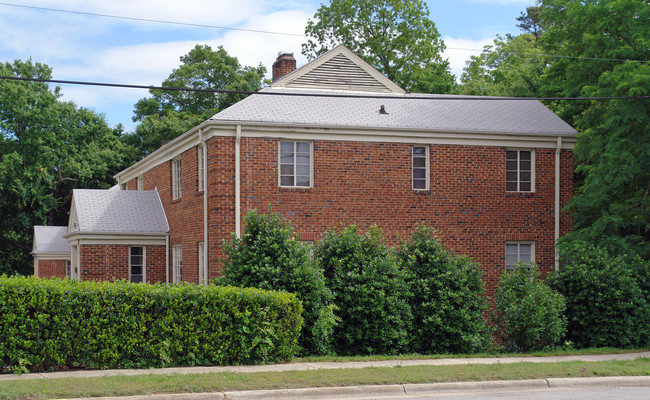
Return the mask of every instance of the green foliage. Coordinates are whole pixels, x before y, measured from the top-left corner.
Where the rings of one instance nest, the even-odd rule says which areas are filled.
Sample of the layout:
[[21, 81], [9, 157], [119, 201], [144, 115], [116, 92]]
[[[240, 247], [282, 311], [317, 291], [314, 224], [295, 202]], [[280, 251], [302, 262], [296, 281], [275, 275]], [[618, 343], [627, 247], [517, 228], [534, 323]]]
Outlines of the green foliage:
[[334, 329], [334, 347], [338, 355], [396, 354], [406, 349], [408, 329], [411, 318], [410, 308], [406, 300], [407, 290], [403, 273], [398, 269], [395, 256], [384, 244], [379, 228], [373, 227], [363, 236], [354, 225], [338, 232], [334, 230], [328, 231], [315, 247], [315, 255], [324, 272], [327, 284], [334, 295], [334, 302], [338, 308], [336, 314], [342, 320]]
[[0, 368], [21, 372], [27, 369], [34, 371], [47, 370], [59, 366], [95, 368], [141, 368], [179, 366], [267, 363], [288, 360], [295, 355], [301, 322], [301, 304], [293, 294], [268, 292], [256, 289], [223, 288], [194, 285], [148, 285], [123, 282], [89, 282], [2, 276], [0, 280]]
[[513, 37], [504, 38], [497, 36], [493, 44], [485, 46], [480, 56], [472, 56], [468, 62], [461, 77], [461, 93], [472, 95], [530, 97], [539, 96], [539, 92], [543, 82], [541, 77], [548, 66], [542, 50], [537, 44], [536, 37], [530, 33]]
[[538, 268], [533, 264], [529, 266], [520, 264], [513, 270], [503, 272], [496, 289], [495, 306], [492, 317], [498, 333], [507, 345], [508, 350], [526, 352], [549, 349], [558, 344], [566, 332], [567, 321], [563, 314], [566, 308], [565, 298], [540, 280]]
[[[574, 229], [565, 240], [583, 240], [616, 254], [637, 254], [646, 259], [650, 259], [650, 144], [647, 136], [650, 123], [650, 99], [626, 99], [555, 103], [551, 106], [562, 117], [580, 131], [579, 139], [574, 151], [580, 181], [569, 208], [574, 218]], [[650, 65], [646, 62], [650, 57], [650, 8], [645, 0], [588, 1], [558, 0], [542, 0], [540, 18], [546, 29], [540, 39], [544, 46], [544, 51], [562, 58], [554, 58], [545, 76], [544, 96], [650, 96]]]
[[329, 5], [321, 5], [314, 16], [314, 20], [309, 20], [304, 33], [310, 38], [302, 47], [302, 53], [311, 59], [339, 45], [344, 45], [407, 91], [429, 93], [452, 93], [455, 89], [455, 81], [450, 72], [448, 60], [442, 60], [441, 53], [446, 49], [435, 24], [428, 18], [429, 12], [427, 4], [420, 0], [331, 0]]
[[245, 227], [241, 238], [234, 237], [225, 245], [224, 252], [228, 257], [224, 264], [223, 275], [217, 283], [221, 285], [229, 285], [243, 287], [254, 287], [269, 290], [282, 290], [295, 293], [304, 304], [304, 329], [300, 337], [300, 344], [304, 354], [322, 355], [331, 353], [332, 330], [336, 323], [331, 293], [325, 284], [323, 273], [312, 260], [310, 255], [311, 249], [293, 238], [293, 230], [290, 223], [276, 213], [260, 214], [255, 210], [248, 212], [244, 219]]
[[416, 228], [409, 243], [403, 243], [399, 253], [402, 267], [407, 275], [407, 284], [409, 295], [409, 301], [413, 316], [409, 331], [409, 351], [422, 354], [441, 353], [472, 353], [486, 350], [492, 340], [484, 315], [487, 310], [487, 305], [481, 273], [477, 265], [465, 256], [457, 256], [443, 248], [434, 235], [434, 228], [422, 225]]
[[[222, 110], [246, 97], [247, 95], [232, 93], [190, 92], [186, 91], [150, 89], [151, 97], [141, 99], [135, 105], [133, 121], [140, 122], [134, 135], [129, 136], [129, 142], [141, 149], [143, 156], [157, 150], [163, 141], [171, 140]], [[187, 87], [201, 89], [255, 92], [263, 86], [266, 69], [261, 63], [258, 67], [241, 66], [236, 57], [232, 57], [220, 46], [215, 50], [206, 45], [197, 45], [187, 54], [179, 59], [183, 63], [168, 76], [161, 86], [177, 88]]]
[[[87, 109], [76, 107], [73, 103], [60, 101], [60, 88], [51, 89], [46, 83], [21, 81], [0, 80], [0, 213], [3, 217], [0, 221], [0, 273], [29, 273], [32, 269], [31, 252], [33, 225], [66, 225], [68, 217], [70, 197], [73, 188], [108, 188], [114, 184], [113, 175], [134, 161], [135, 151], [122, 142], [120, 128], [110, 129], [103, 117]], [[50, 79], [52, 72], [45, 64], [17, 60], [12, 63], [0, 64], [0, 75], [30, 78]]]
[[[639, 269], [635, 272], [624, 256], [613, 256], [603, 249], [584, 243], [576, 242], [562, 248], [559, 272], [549, 279], [549, 284], [565, 296], [567, 304], [568, 331], [567, 336], [578, 348], [604, 346], [630, 348], [650, 345], [650, 307], [639, 285], [640, 280], [647, 292], [648, 262], [636, 259], [636, 265]], [[643, 265], [645, 269], [645, 276], [640, 273]]]

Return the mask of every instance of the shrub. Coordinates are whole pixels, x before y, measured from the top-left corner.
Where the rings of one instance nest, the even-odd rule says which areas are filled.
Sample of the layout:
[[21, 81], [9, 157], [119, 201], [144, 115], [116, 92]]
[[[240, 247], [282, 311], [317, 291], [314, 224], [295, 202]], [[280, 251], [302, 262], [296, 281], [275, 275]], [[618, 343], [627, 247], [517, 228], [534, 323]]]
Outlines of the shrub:
[[495, 300], [495, 309], [493, 313], [493, 321], [498, 333], [507, 345], [508, 350], [525, 352], [548, 349], [559, 344], [566, 331], [567, 322], [563, 314], [566, 307], [564, 297], [553, 290], [539, 279], [539, 271], [535, 265], [526, 265], [520, 264], [513, 270], [503, 272], [497, 286]]
[[315, 247], [315, 257], [323, 268], [327, 283], [334, 295], [334, 301], [338, 308], [337, 313], [342, 322], [334, 328], [335, 351], [342, 355], [369, 354], [394, 354], [404, 350], [407, 339], [407, 327], [411, 318], [410, 309], [405, 298], [407, 292], [404, 277], [397, 265], [395, 257], [383, 243], [382, 235], [376, 227], [371, 228], [366, 235], [359, 234], [355, 225], [338, 231], [332, 230], [328, 231]]
[[440, 353], [469, 353], [486, 350], [492, 339], [484, 315], [487, 309], [484, 286], [478, 266], [467, 257], [458, 256], [444, 249], [435, 237], [433, 228], [421, 225], [414, 231], [410, 243], [403, 243], [399, 253], [402, 267], [406, 273], [410, 307], [414, 318], [409, 329], [409, 351], [423, 354]]
[[[613, 256], [606, 251], [581, 242], [575, 242], [562, 248], [559, 272], [550, 277], [549, 284], [566, 297], [567, 304], [568, 332], [567, 337], [578, 347], [641, 347], [650, 344], [650, 310], [639, 284], [639, 280], [647, 287], [647, 269], [644, 277], [640, 270], [635, 272], [623, 255]], [[637, 268], [647, 268], [648, 263], [638, 260]]]
[[224, 251], [228, 257], [224, 265], [223, 277], [216, 282], [220, 285], [229, 285], [243, 287], [254, 287], [269, 290], [283, 290], [294, 293], [302, 300], [304, 309], [304, 327], [299, 341], [303, 354], [331, 354], [332, 328], [336, 324], [333, 312], [332, 295], [326, 286], [323, 274], [311, 258], [311, 248], [293, 239], [293, 230], [290, 223], [277, 214], [271, 213], [265, 215], [253, 210], [248, 212], [244, 219], [245, 225], [241, 238], [233, 237], [231, 241], [226, 243]]
[[191, 285], [132, 284], [125, 282], [86, 282], [55, 279], [47, 280], [31, 277], [4, 277], [0, 278], [0, 368], [27, 372], [27, 370], [46, 370], [59, 366], [97, 368], [147, 368], [151, 367], [264, 363], [287, 360], [295, 356], [299, 332], [302, 321], [300, 301], [293, 294], [268, 292], [256, 289], [222, 288]]

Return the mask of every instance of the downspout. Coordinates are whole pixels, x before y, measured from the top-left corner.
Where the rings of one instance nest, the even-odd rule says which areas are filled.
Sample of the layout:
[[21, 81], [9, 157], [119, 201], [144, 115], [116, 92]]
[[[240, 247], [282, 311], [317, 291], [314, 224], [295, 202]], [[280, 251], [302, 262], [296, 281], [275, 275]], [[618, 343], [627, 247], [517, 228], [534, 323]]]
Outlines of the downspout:
[[169, 285], [169, 233], [167, 233], [166, 238], [166, 245], [165, 243], [166, 249], [166, 270], [165, 268], [166, 274], [166, 285]]
[[208, 154], [202, 127], [199, 131], [202, 146], [203, 160], [203, 214], [204, 218], [203, 222], [204, 228], [204, 240], [203, 253], [204, 276], [203, 278], [206, 285], [208, 284], [209, 271], [208, 266], [208, 187], [207, 154]]
[[555, 258], [555, 270], [558, 271], [559, 269], [559, 252], [558, 254], [557, 244], [560, 237], [560, 169], [560, 159], [562, 144], [562, 137], [558, 135], [557, 141], [557, 145], [555, 155], [555, 243]]
[[241, 221], [240, 194], [241, 179], [240, 166], [241, 134], [241, 125], [237, 125], [236, 130], [235, 155], [235, 225], [236, 223], [235, 230], [236, 236], [238, 239], [241, 235], [240, 229]]

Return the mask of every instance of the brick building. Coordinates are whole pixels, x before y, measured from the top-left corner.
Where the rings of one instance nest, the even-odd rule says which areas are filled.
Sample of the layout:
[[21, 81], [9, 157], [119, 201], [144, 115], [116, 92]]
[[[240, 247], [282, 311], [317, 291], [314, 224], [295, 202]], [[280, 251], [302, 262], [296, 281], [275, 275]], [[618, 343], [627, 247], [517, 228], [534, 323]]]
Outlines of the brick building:
[[573, 149], [577, 132], [538, 101], [465, 96], [409, 94], [341, 45], [297, 70], [292, 54], [280, 54], [272, 70], [277, 74], [272, 85], [219, 113], [115, 176], [123, 192], [157, 191], [170, 227], [165, 252], [168, 265], [166, 276], [170, 282], [181, 280], [199, 283], [218, 276], [223, 260], [223, 241], [242, 230], [242, 216], [251, 208], [266, 211], [268, 207], [292, 221], [298, 240], [314, 241], [329, 228], [354, 223], [363, 230], [375, 223], [381, 228], [389, 244], [397, 244], [400, 238], [407, 238], [420, 221], [435, 227], [443, 244], [480, 262], [489, 291], [493, 289], [502, 270], [520, 261], [535, 261], [544, 272], [555, 266], [554, 242], [571, 228], [571, 218], [560, 211], [573, 193]]

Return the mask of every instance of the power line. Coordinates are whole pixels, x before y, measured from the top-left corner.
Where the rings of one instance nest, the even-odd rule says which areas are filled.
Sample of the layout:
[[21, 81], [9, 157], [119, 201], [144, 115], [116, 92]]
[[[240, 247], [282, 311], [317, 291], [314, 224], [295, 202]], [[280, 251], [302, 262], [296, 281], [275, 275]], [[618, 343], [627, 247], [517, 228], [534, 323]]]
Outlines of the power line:
[[431, 100], [466, 100], [479, 101], [502, 100], [543, 100], [547, 101], [562, 100], [616, 100], [639, 99], [650, 99], [650, 96], [624, 96], [602, 97], [499, 97], [452, 95], [418, 96], [372, 95], [335, 94], [327, 93], [306, 93], [284, 92], [244, 91], [216, 89], [207, 89], [183, 87], [168, 87], [147, 85], [124, 84], [81, 81], [62, 80], [5, 76], [0, 76], [0, 79], [46, 83], [78, 85], [124, 88], [171, 91], [178, 91], [197, 92], [221, 94], [263, 95], [284, 96], [317, 97], [342, 98], [395, 99], [393, 100], [408, 99]]
[[[196, 27], [205, 28], [227, 30], [266, 34], [279, 35], [298, 37], [308, 37], [302, 34], [239, 28], [202, 24], [163, 20], [152, 19], [97, 13], [41, 7], [0, 2], [0, 5], [45, 11], [74, 14], [79, 15], [92, 16], [116, 19], [121, 19], [135, 21]], [[578, 56], [550, 55], [545, 54], [543, 55], [530, 55], [528, 56], [558, 58], [594, 60], [609, 61], [649, 63], [647, 60], [640, 60], [596, 57]], [[448, 47], [445, 49], [452, 50], [478, 52], [483, 52], [483, 49], [473, 49]], [[512, 54], [527, 55], [527, 53], [514, 51], [504, 51]]]
[[305, 37], [305, 34], [298, 34], [249, 29], [220, 26], [202, 24], [163, 20], [124, 16], [78, 11], [33, 6], [5, 3], [0, 3], [0, 5], [38, 10], [73, 14], [80, 15], [102, 17], [106, 18], [121, 19], [135, 21], [157, 23], [205, 28], [240, 31], [258, 33], [280, 35], [290, 36]]

